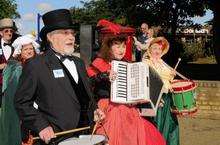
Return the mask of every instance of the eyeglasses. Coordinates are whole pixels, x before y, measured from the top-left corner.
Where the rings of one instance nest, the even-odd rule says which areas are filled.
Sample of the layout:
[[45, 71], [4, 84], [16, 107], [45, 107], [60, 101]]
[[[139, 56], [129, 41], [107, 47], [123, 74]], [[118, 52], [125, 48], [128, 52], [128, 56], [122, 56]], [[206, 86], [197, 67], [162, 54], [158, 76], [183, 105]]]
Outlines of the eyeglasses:
[[73, 36], [77, 35], [76, 34], [74, 30], [55, 30], [51, 33], [56, 34], [60, 34], [67, 35], [71, 34]]
[[3, 33], [14, 33], [14, 30], [10, 29], [5, 29], [4, 28]]

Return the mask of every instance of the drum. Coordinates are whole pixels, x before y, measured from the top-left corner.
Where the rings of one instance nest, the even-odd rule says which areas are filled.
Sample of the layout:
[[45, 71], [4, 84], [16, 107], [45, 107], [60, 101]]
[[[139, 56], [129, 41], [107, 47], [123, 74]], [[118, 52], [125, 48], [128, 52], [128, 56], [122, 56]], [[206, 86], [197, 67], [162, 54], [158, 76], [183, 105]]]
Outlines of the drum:
[[176, 114], [179, 115], [186, 115], [194, 113], [197, 111], [196, 103], [195, 98], [195, 88], [198, 86], [195, 83], [195, 82], [188, 80], [174, 80], [172, 83], [173, 94], [172, 95], [173, 103], [171, 111]]
[[79, 138], [75, 138], [75, 137], [67, 139], [59, 143], [58, 145], [105, 145], [106, 141], [106, 137], [102, 135], [93, 135], [92, 139], [91, 136], [92, 135], [80, 135]]

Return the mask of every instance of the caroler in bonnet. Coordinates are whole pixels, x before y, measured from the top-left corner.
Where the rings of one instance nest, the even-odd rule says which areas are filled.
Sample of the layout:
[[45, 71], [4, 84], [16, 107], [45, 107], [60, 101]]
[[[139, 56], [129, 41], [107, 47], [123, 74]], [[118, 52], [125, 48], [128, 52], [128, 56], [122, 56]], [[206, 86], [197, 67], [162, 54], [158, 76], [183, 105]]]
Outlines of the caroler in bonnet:
[[[154, 120], [156, 122], [158, 130], [162, 133], [166, 140], [167, 144], [174, 145], [179, 145], [179, 127], [177, 117], [175, 114], [171, 113], [171, 105], [173, 104], [172, 93], [172, 83], [171, 83], [176, 74], [176, 72], [172, 69], [162, 60], [162, 56], [166, 54], [168, 52], [169, 48], [169, 44], [167, 40], [163, 37], [156, 37], [150, 42], [149, 47], [144, 58], [141, 60], [144, 62], [155, 70], [159, 75], [164, 84], [163, 94], [162, 97], [161, 101], [164, 107], [160, 107], [157, 112], [157, 115]], [[163, 129], [166, 128], [168, 129]]]
[[12, 45], [14, 48], [14, 50], [13, 57], [18, 59], [18, 60], [23, 62], [39, 53], [40, 52], [39, 50], [39, 46], [40, 46], [35, 40], [34, 36], [30, 34], [28, 34], [17, 38], [13, 43]]
[[[17, 89], [19, 79], [23, 68], [23, 64], [29, 59], [35, 56], [38, 51], [37, 50], [39, 46], [30, 35], [26, 35], [19, 37], [14, 41], [12, 45], [15, 49], [13, 55], [14, 58], [9, 59], [6, 66], [3, 71], [3, 84], [2, 89], [3, 95], [1, 113], [0, 111], [1, 116], [0, 118], [1, 126], [5, 127], [0, 129], [0, 144], [2, 145], [17, 144], [21, 144], [21, 126], [20, 128], [21, 122], [17, 115], [14, 104], [15, 93]], [[29, 73], [24, 76], [28, 78]]]

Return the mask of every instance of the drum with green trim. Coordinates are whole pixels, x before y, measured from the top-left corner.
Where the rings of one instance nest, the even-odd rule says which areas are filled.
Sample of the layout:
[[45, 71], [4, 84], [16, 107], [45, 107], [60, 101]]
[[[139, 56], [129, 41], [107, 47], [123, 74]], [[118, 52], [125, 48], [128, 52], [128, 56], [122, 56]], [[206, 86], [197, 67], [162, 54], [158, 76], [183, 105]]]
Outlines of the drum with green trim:
[[172, 95], [173, 101], [173, 105], [171, 111], [176, 114], [179, 115], [185, 115], [195, 113], [197, 110], [195, 96], [195, 88], [197, 87], [195, 83], [195, 82], [188, 80], [174, 80], [172, 83], [173, 94]]

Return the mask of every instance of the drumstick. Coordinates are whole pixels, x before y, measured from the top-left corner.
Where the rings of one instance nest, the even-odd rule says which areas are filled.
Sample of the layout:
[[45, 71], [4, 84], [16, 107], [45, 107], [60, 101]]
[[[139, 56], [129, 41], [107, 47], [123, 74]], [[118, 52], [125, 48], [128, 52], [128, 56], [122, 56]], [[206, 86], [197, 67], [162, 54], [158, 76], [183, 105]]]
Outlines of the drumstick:
[[102, 123], [101, 121], [100, 124], [102, 127], [104, 131], [105, 135], [107, 139], [108, 141], [109, 139], [109, 138], [107, 134], [107, 132], [105, 128]]
[[190, 80], [184, 76], [175, 70], [175, 73], [183, 79], [186, 80]]
[[178, 62], [176, 64], [174, 68], [175, 71], [177, 67], [178, 66], [180, 61], [181, 61], [181, 58], [178, 58]]
[[190, 80], [178, 72], [176, 71], [177, 67], [178, 66], [180, 61], [181, 61], [181, 58], [178, 58], [178, 62], [176, 64], [174, 68], [175, 73], [179, 76], [185, 80]]
[[170, 66], [164, 62], [163, 62], [167, 67], [174, 71], [175, 71], [175, 73], [183, 79], [186, 80], [190, 80], [187, 78], [186, 77], [175, 70]]
[[107, 132], [105, 128], [102, 123], [100, 118], [101, 118], [99, 114], [97, 114], [99, 119], [99, 121], [97, 121], [93, 129], [92, 134], [90, 140], [91, 140], [93, 136], [98, 124], [100, 124], [103, 129], [104, 132], [107, 139], [108, 141], [109, 139], [109, 138], [107, 134]]
[[91, 141], [96, 130], [97, 126], [99, 122], [97, 121], [95, 125], [94, 126], [90, 139]]
[[[76, 132], [84, 130], [90, 129], [90, 126], [86, 126], [88, 127], [85, 127], [74, 129], [69, 130], [55, 133], [55, 137], [56, 136], [67, 134]], [[33, 137], [33, 140], [37, 140], [41, 138], [39, 137]]]

